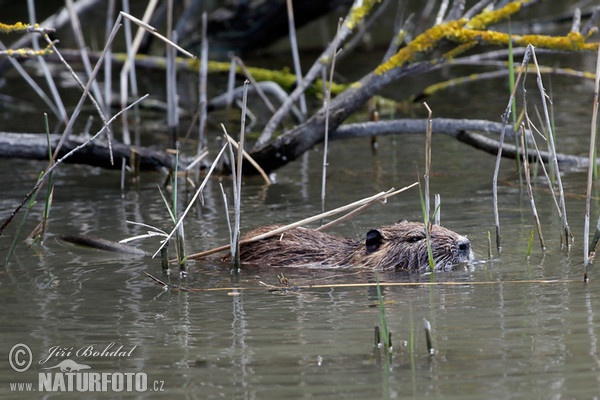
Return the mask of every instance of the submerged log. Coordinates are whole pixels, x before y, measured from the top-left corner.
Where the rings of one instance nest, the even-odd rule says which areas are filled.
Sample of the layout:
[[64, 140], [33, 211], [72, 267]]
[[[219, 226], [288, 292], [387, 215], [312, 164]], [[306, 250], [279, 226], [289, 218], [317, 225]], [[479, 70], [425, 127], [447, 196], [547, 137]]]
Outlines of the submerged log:
[[[160, 170], [164, 168], [171, 169], [175, 166], [173, 157], [165, 152], [145, 147], [129, 146], [116, 141], [111, 141], [113, 163], [111, 163], [111, 149], [106, 141], [95, 140], [89, 143], [65, 159], [66, 163], [84, 164], [109, 169], [121, 169], [121, 159], [125, 158], [127, 164], [131, 165], [132, 153], [137, 157], [136, 162], [140, 170]], [[7, 158], [17, 158], [41, 160], [48, 160], [48, 139], [45, 134], [25, 133], [0, 133], [0, 157]], [[58, 154], [59, 159], [74, 149], [84, 144], [88, 139], [81, 136], [69, 136], [64, 142]], [[56, 148], [61, 135], [50, 134], [50, 143], [53, 153]], [[186, 164], [185, 160], [179, 160], [180, 164]]]

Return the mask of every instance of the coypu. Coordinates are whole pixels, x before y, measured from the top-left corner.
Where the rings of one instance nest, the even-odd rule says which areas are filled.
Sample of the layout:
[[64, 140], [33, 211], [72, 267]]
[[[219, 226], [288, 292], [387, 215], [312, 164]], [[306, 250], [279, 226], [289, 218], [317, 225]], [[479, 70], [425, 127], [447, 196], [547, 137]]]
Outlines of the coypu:
[[[302, 265], [309, 266], [353, 267], [384, 270], [415, 270], [429, 268], [425, 227], [423, 223], [403, 221], [367, 232], [364, 242], [352, 239], [326, 234], [315, 230], [303, 228], [293, 228], [280, 235], [253, 242], [240, 245], [240, 259], [242, 263], [261, 265], [280, 266]], [[431, 247], [436, 269], [443, 269], [450, 265], [465, 263], [473, 258], [469, 239], [452, 231], [437, 225], [431, 225], [430, 236]], [[247, 238], [265, 233], [278, 227], [276, 226], [259, 227], [248, 234]]]

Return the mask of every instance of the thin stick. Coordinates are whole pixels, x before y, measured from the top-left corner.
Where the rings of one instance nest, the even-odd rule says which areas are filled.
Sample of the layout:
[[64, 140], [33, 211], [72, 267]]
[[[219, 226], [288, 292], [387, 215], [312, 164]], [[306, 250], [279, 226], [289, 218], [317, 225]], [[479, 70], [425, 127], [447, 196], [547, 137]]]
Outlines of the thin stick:
[[[126, 19], [125, 24], [126, 52], [128, 54], [120, 72], [120, 99], [122, 108], [127, 101], [127, 97], [129, 93], [129, 86], [128, 75], [131, 82], [131, 92], [134, 97], [137, 97], [137, 84], [135, 68], [130, 68], [133, 64], [145, 31], [144, 27], [138, 27], [135, 38], [131, 42], [130, 24], [130, 20]], [[131, 142], [129, 131], [129, 120], [127, 114], [123, 114], [122, 121], [122, 127], [123, 143], [127, 144]], [[150, 0], [142, 18], [144, 22], [149, 21], [156, 7], [158, 0]], [[129, 8], [127, 3], [123, 4], [128, 6], [122, 11], [129, 15]], [[118, 20], [120, 21], [123, 17], [119, 13]]]
[[531, 177], [530, 166], [526, 151], [525, 142], [525, 130], [523, 125], [521, 125], [521, 132], [520, 136], [521, 142], [521, 148], [523, 152], [522, 162], [523, 164], [523, 171], [525, 176], [526, 182], [527, 192], [532, 210], [533, 216], [539, 239], [541, 248], [544, 251], [546, 248], [543, 236], [540, 222], [539, 217], [536, 206], [532, 188], [531, 183]]
[[[333, 82], [333, 77], [335, 65], [335, 60], [337, 53], [337, 48], [333, 48], [333, 57], [331, 66], [329, 82], [324, 102], [325, 114], [325, 126], [323, 150], [322, 178], [321, 197], [321, 211], [323, 212], [325, 209], [326, 185], [326, 174], [328, 162], [329, 124], [329, 113], [331, 98], [331, 89]], [[343, 21], [340, 18], [338, 25], [338, 32], [340, 29]]]
[[143, 21], [138, 19], [127, 13], [121, 11], [120, 14], [127, 19], [135, 23], [139, 26], [145, 29], [150, 33], [166, 43], [172, 46], [180, 52], [188, 57], [195, 59], [196, 57], [192, 54], [164, 36], [158, 33], [157, 29], [148, 24]]
[[[310, 217], [304, 219], [278, 228], [260, 235], [245, 239], [240, 241], [240, 245], [257, 241], [273, 236], [278, 235], [290, 229], [304, 225], [344, 212], [371, 202], [381, 200], [406, 190], [418, 184], [414, 183], [395, 192], [393, 188], [385, 192], [381, 192], [373, 196], [359, 200], [344, 206]], [[208, 255], [225, 251], [229, 249], [231, 245], [225, 245], [202, 252], [193, 254], [188, 256], [188, 259], [196, 259], [204, 257]]]
[[[52, 163], [40, 177], [29, 193], [28, 192], [23, 200], [3, 223], [0, 227], [0, 236], [4, 230], [13, 219], [19, 211], [29, 200], [32, 196], [36, 194], [39, 188], [45, 180], [46, 178], [56, 167], [73, 154], [89, 144], [99, 136], [104, 133], [107, 128], [107, 124], [112, 123], [120, 114], [127, 109], [124, 109], [115, 114], [96, 134], [83, 143], [72, 150], [61, 158]], [[146, 98], [149, 95], [145, 95], [129, 106], [129, 108]]]
[[[441, 287], [464, 286], [466, 282], [458, 281], [424, 281], [420, 282], [387, 282], [327, 284], [312, 284], [294, 286], [293, 290], [321, 289], [344, 288], [363, 288], [376, 287], [377, 285], [390, 287], [394, 286], [403, 287]], [[143, 273], [161, 286], [166, 286], [178, 290], [194, 292], [210, 292], [259, 290], [264, 291], [265, 287], [261, 286], [251, 287], [225, 287], [203, 288], [195, 288], [181, 287], [167, 284], [147, 272]], [[578, 282], [580, 281], [572, 279], [562, 280], [534, 280], [496, 281], [473, 281], [468, 283], [468, 285], [476, 286], [493, 286], [509, 284], [561, 284]], [[273, 287], [269, 287], [268, 291], [289, 291], [289, 288]]]
[[[587, 271], [590, 261], [589, 254], [591, 250], [589, 247], [589, 228], [590, 220], [591, 198], [591, 194], [593, 178], [593, 168], [595, 163], [590, 162], [588, 165], [588, 171], [586, 191], [584, 226], [583, 248], [584, 250], [584, 273], [587, 278]], [[593, 104], [593, 111], [591, 123], [589, 153], [589, 160], [595, 160], [598, 111], [598, 104], [600, 88], [600, 47], [598, 48], [597, 60]]]
[[[79, 50], [82, 62], [87, 75], [91, 78], [92, 70], [91, 63], [89, 57], [78, 15], [74, 7], [73, 0], [66, 0], [66, 5], [69, 12], [72, 28]], [[97, 80], [89, 78], [92, 83], [92, 89], [95, 98], [99, 104], [103, 114], [107, 114], [107, 109], [104, 103], [104, 99], [100, 90]]]
[[[107, 107], [108, 110], [112, 102], [111, 100], [112, 96], [112, 70], [113, 72], [112, 62], [107, 62], [104, 69], [104, 103]], [[107, 4], [106, 24], [105, 31], [105, 35], [107, 39], [114, 26], [114, 15], [116, 7], [116, 0], [109, 0]], [[110, 46], [107, 50], [107, 59], [112, 59], [112, 49]]]
[[[249, 81], [256, 92], [270, 112], [274, 114], [276, 112], [275, 108], [272, 103], [266, 95], [262, 88], [255, 79], [250, 71], [246, 66], [242, 59], [236, 56], [232, 58], [235, 62], [235, 65], [239, 67], [248, 81]], [[227, 93], [233, 93], [233, 85]]]
[[[43, 72], [54, 101], [51, 108], [62, 122], [66, 124], [68, 118], [66, 110], [51, 73], [44, 58], [38, 55], [37, 60]], [[27, 2], [30, 21], [30, 25], [34, 26], [36, 22], [35, 5], [33, 0], [28, 0]], [[32, 36], [32, 46], [35, 51], [40, 50], [38, 38], [37, 36]], [[16, 64], [20, 66], [17, 61], [12, 64]]]
[[[205, 178], [202, 183], [197, 190], [183, 213], [179, 218], [173, 229], [157, 250], [152, 256], [154, 258], [160, 251], [168, 242], [183, 221], [189, 211], [206, 185], [210, 176], [218, 163], [218, 161], [224, 152], [227, 147], [226, 143], [221, 149], [210, 168]], [[189, 255], [186, 259], [190, 259]]]
[[385, 203], [389, 197], [391, 197], [417, 185], [418, 185], [418, 182], [413, 183], [413, 184], [399, 190], [391, 192], [383, 199], [379, 200], [379, 199], [369, 202], [330, 222], [314, 229], [317, 231], [324, 231], [331, 228], [356, 216], [361, 214], [369, 208], [374, 205], [380, 202]]
[[248, 79], [244, 83], [244, 90], [242, 104], [242, 110], [240, 128], [240, 137], [238, 147], [236, 165], [236, 177], [234, 191], [234, 218], [233, 241], [231, 245], [232, 252], [231, 256], [232, 268], [239, 268], [240, 264], [240, 229], [241, 207], [241, 192], [242, 170], [244, 144], [246, 124], [247, 97]]
[[[272, 184], [271, 180], [264, 170], [252, 157], [245, 149], [243, 152], [244, 157], [259, 173], [268, 185]], [[225, 136], [228, 141], [233, 145], [236, 150], [238, 149], [238, 143], [229, 135], [225, 131]]]
[[342, 27], [317, 60], [311, 67], [302, 80], [297, 85], [284, 104], [282, 104], [275, 114], [270, 119], [256, 143], [254, 148], [259, 148], [269, 140], [275, 130], [286, 115], [293, 104], [319, 74], [324, 66], [328, 64], [340, 43], [348, 37], [355, 27], [353, 20], [357, 13], [367, 13], [374, 6], [374, 2], [368, 2], [364, 5], [362, 0], [355, 0], [348, 14]]
[[426, 218], [429, 223], [431, 215], [430, 212], [430, 201], [429, 180], [431, 164], [431, 150], [432, 128], [432, 111], [426, 102], [423, 102], [424, 105], [428, 112], [426, 135], [425, 160], [424, 188], [424, 197]]
[[[118, 18], [99, 59], [89, 77], [87, 84], [83, 85], [76, 74], [68, 63], [64, 59], [54, 44], [46, 34], [44, 38], [51, 46], [54, 52], [58, 55], [60, 60], [69, 71], [73, 77], [78, 83], [83, 90], [81, 97], [70, 118], [56, 147], [52, 158], [56, 158], [62, 145], [72, 130], [76, 119], [79, 115], [82, 109], [85, 99], [89, 96], [104, 124], [103, 129], [107, 134], [109, 149], [112, 148], [110, 137], [110, 128], [99, 104], [90, 93], [90, 89], [110, 47], [120, 27], [120, 18]], [[112, 150], [111, 153], [111, 163], [113, 162], [112, 157]], [[120, 113], [128, 108], [124, 108]]]
[[529, 45], [523, 57], [523, 60], [512, 92], [510, 96], [508, 104], [502, 117], [502, 129], [500, 137], [494, 172], [492, 181], [494, 214], [496, 234], [496, 246], [498, 253], [501, 253], [501, 240], [499, 216], [498, 203], [498, 176], [500, 167], [505, 135], [508, 128], [509, 127], [508, 120], [511, 114], [512, 104], [514, 101], [516, 89], [531, 55], [533, 47]]
[[[61, 110], [57, 106], [46, 94], [43, 90], [37, 83], [23, 67], [19, 62], [11, 57], [9, 57], [8, 60], [15, 69], [27, 83], [52, 111], [56, 115], [58, 119], [66, 122], [68, 119], [68, 117], [63, 118]], [[7, 49], [5, 45], [0, 40], [0, 51], [6, 51]]]
[[[170, 145], [173, 146], [178, 140], [178, 128], [179, 122], [178, 107], [177, 84], [177, 69], [175, 65], [175, 48], [167, 48], [167, 61], [166, 59], [167, 66], [166, 71], [167, 93], [167, 122], [168, 134], [171, 142]], [[177, 41], [177, 34], [174, 30], [172, 33], [173, 40]]]
[[[296, 33], [292, 0], [286, 0], [289, 30], [290, 46], [292, 51], [293, 63], [296, 76], [297, 82], [302, 82], [302, 75], [297, 42], [296, 37]], [[307, 106], [305, 97], [303, 92], [299, 100], [300, 104], [300, 108], [303, 116], [306, 116], [307, 112]]]
[[207, 95], [208, 55], [207, 21], [207, 13], [203, 11], [202, 18], [202, 28], [201, 51], [201, 63], [199, 71], [199, 100], [200, 116], [199, 121], [198, 144], [197, 155], [201, 154], [203, 150], [204, 134], [205, 134], [207, 115], [207, 102], [208, 104]]
[[530, 44], [532, 51], [532, 58], [537, 70], [537, 82], [542, 102], [544, 113], [545, 121], [549, 135], [548, 142], [550, 146], [552, 158], [552, 163], [556, 176], [556, 181], [558, 186], [561, 211], [561, 221], [565, 236], [565, 244], [568, 251], [571, 243], [572, 235], [567, 220], [566, 206], [563, 187], [556, 152], [554, 137], [554, 132], [550, 118], [547, 102], [547, 96], [543, 84], [541, 75], [537, 61], [534, 48]]

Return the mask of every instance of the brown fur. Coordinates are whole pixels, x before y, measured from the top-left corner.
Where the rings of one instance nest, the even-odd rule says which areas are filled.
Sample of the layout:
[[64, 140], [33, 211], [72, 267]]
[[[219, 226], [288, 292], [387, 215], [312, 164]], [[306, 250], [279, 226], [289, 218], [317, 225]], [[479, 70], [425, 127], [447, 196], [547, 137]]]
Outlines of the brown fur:
[[[353, 267], [384, 270], [415, 270], [429, 267], [425, 227], [423, 223], [409, 222], [404, 221], [367, 232], [364, 242], [331, 235], [305, 228], [295, 228], [287, 231], [280, 235], [254, 242], [243, 244], [240, 249], [240, 256], [242, 263], [273, 266], [286, 266]], [[473, 258], [470, 243], [467, 238], [440, 226], [432, 225], [430, 233], [430, 242], [436, 268], [443, 268], [449, 265], [465, 262]], [[265, 226], [248, 233], [247, 238], [265, 233], [278, 227], [276, 226]]]

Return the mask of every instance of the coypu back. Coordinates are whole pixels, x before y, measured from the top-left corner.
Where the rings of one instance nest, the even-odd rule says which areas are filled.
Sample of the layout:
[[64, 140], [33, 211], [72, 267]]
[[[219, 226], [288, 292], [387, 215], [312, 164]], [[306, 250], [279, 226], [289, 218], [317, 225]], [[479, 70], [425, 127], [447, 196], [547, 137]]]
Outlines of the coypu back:
[[[425, 227], [423, 223], [401, 221], [397, 223], [368, 231], [363, 241], [334, 236], [310, 229], [302, 228], [291, 229], [278, 236], [244, 244], [240, 248], [240, 258], [243, 263], [272, 266], [296, 266], [349, 267], [388, 270], [415, 270], [429, 268]], [[432, 253], [436, 269], [444, 268], [449, 265], [464, 263], [473, 258], [470, 243], [467, 238], [440, 226], [432, 225], [429, 232]], [[248, 234], [247, 238], [265, 233], [278, 227], [268, 226], [256, 229]]]
[[[350, 262], [350, 255], [360, 248], [360, 243], [354, 240], [330, 235], [310, 229], [300, 227], [288, 230], [281, 234], [266, 239], [240, 245], [240, 258], [243, 263], [274, 266], [307, 265], [335, 266]], [[248, 238], [263, 234], [280, 227], [281, 226], [266, 226], [255, 229], [246, 236]]]

